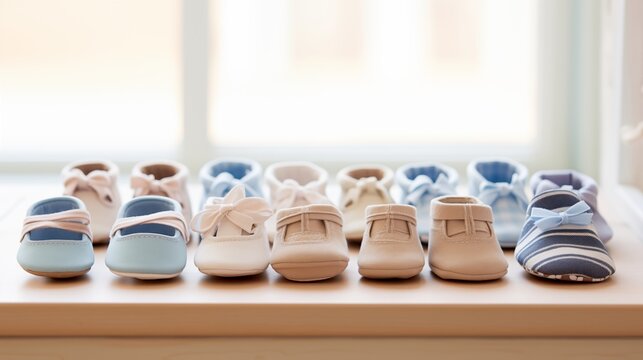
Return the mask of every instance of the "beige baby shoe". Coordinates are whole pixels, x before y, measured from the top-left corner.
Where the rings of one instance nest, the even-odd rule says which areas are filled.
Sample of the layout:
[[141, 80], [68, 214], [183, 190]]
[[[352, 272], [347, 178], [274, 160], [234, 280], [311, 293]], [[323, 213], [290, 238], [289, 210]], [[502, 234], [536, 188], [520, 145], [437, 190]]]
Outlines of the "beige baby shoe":
[[276, 214], [277, 223], [277, 229], [271, 253], [271, 264], [273, 269], [289, 280], [298, 281], [314, 281], [327, 279], [338, 275], [343, 272], [347, 265], [349, 260], [347, 243], [342, 228], [342, 217], [338, 209], [332, 205], [320, 204], [283, 209]]
[[146, 195], [156, 195], [168, 197], [174, 199], [181, 205], [183, 214], [186, 219], [191, 219], [192, 209], [187, 187], [189, 173], [187, 167], [177, 162], [171, 161], [156, 161], [152, 162], [145, 162], [139, 163], [133, 168], [131, 178], [131, 187], [134, 191], [134, 197]]
[[264, 272], [270, 263], [270, 247], [264, 223], [272, 215], [272, 211], [265, 199], [257, 197], [245, 197], [244, 184], [237, 184], [223, 198], [211, 197], [207, 200], [202, 211], [196, 214], [192, 222], [192, 228], [200, 233], [202, 237], [194, 261], [198, 269], [203, 273], [210, 275], [226, 277], [254, 275]]
[[85, 205], [91, 216], [91, 228], [94, 243], [104, 243], [109, 241], [111, 228], [116, 218], [121, 205], [121, 199], [118, 187], [118, 169], [116, 165], [111, 162], [105, 161], [98, 161], [94, 162], [78, 162], [67, 165], [62, 171], [64, 182], [64, 189], [63, 194], [75, 197], [81, 200]]
[[358, 257], [359, 272], [362, 276], [370, 278], [410, 278], [420, 273], [425, 263], [423, 249], [417, 231], [415, 207], [408, 205], [371, 205], [366, 208], [366, 226]]
[[348, 241], [361, 241], [364, 233], [365, 221], [365, 210], [370, 205], [388, 204], [394, 202], [389, 194], [389, 189], [392, 183], [394, 173], [390, 168], [378, 165], [360, 165], [356, 166], [350, 166], [343, 169], [337, 174], [337, 180], [341, 187], [342, 192], [340, 202], [340, 208], [344, 217], [344, 230]]
[[[332, 204], [326, 195], [326, 187], [328, 179], [328, 173], [322, 168], [312, 163], [303, 161], [297, 162], [283, 162], [272, 164], [266, 169], [264, 179], [270, 190], [270, 197], [272, 208], [276, 211], [289, 208], [314, 204]], [[275, 221], [275, 216], [272, 216], [266, 224], [270, 240], [272, 240], [276, 231]]]
[[432, 222], [429, 241], [429, 263], [432, 272], [441, 278], [448, 279], [475, 281], [499, 279], [507, 273], [508, 263], [498, 242], [493, 227], [493, 216], [491, 208], [474, 197], [462, 196], [442, 196], [431, 201], [431, 208]]

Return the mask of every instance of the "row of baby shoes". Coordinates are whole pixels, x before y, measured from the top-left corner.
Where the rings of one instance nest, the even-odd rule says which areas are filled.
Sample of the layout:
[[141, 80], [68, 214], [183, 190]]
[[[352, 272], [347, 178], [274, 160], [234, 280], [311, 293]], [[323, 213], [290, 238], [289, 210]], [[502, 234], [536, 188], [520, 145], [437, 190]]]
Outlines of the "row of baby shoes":
[[[190, 238], [187, 223], [182, 212], [182, 207], [178, 202], [167, 197], [148, 195], [134, 198], [128, 201], [121, 207], [109, 232], [110, 242], [106, 256], [106, 265], [114, 274], [142, 279], [162, 279], [177, 276], [185, 268], [187, 253], [187, 243]], [[92, 222], [90, 213], [82, 200], [71, 196], [60, 196], [39, 201], [30, 207], [24, 222], [17, 259], [21, 267], [31, 274], [55, 278], [65, 278], [83, 275], [90, 270], [94, 262]]]
[[[506, 274], [508, 265], [493, 229], [493, 217], [491, 208], [472, 197], [443, 196], [432, 200], [431, 205], [432, 221], [429, 246], [429, 265], [432, 272], [441, 278], [451, 280], [476, 281], [494, 280], [502, 277]], [[388, 278], [408, 278], [418, 275], [422, 270], [425, 264], [423, 249], [417, 231], [415, 207], [408, 205], [388, 204], [390, 205], [372, 205], [366, 208], [367, 223], [358, 257], [359, 272], [364, 277], [377, 279]]]
[[279, 210], [274, 218], [277, 228], [271, 250], [266, 225], [267, 221], [272, 218], [273, 212], [266, 200], [257, 196], [246, 197], [244, 184], [236, 184], [222, 197], [209, 197], [205, 203], [202, 211], [195, 216], [192, 223], [193, 228], [201, 234], [201, 240], [195, 258], [195, 264], [200, 271], [209, 275], [228, 277], [255, 275], [264, 272], [269, 265], [286, 278], [295, 281], [313, 281], [331, 278], [343, 272], [349, 260], [347, 243], [342, 230], [342, 214], [331, 204], [318, 204], [290, 207]]
[[[121, 198], [118, 187], [118, 179], [119, 171], [116, 165], [108, 161], [99, 162], [83, 162], [73, 163], [65, 167], [62, 172], [64, 184], [64, 195], [76, 197], [82, 201], [93, 218], [91, 225], [94, 243], [104, 243], [109, 241], [111, 229], [116, 219], [121, 206]], [[158, 161], [154, 162], [141, 162], [134, 166], [130, 179], [130, 184], [135, 197], [147, 195], [157, 195], [171, 198], [178, 202], [186, 219], [190, 219], [192, 210], [187, 188], [188, 180], [188, 169], [182, 164], [171, 161]]]
[[186, 243], [191, 239], [187, 221], [191, 216], [191, 207], [187, 189], [188, 169], [175, 161], [138, 163], [132, 171], [131, 186], [134, 192], [134, 198], [122, 204], [117, 182], [119, 169], [110, 161], [73, 163], [65, 167], [62, 172], [64, 180], [63, 196], [46, 199], [33, 204], [25, 217], [17, 259], [20, 265], [27, 271], [34, 274], [52, 277], [71, 277], [81, 275], [89, 271], [94, 261], [92, 243], [110, 243], [106, 257], [106, 264], [115, 274], [146, 279], [168, 278], [178, 275], [185, 266], [187, 250]]
[[534, 195], [527, 209], [527, 216], [515, 252], [515, 257], [520, 265], [529, 273], [536, 276], [551, 279], [584, 282], [598, 282], [606, 280], [615, 272], [614, 263], [607, 250], [605, 243], [612, 238], [612, 230], [597, 209], [597, 186], [594, 180], [588, 176], [571, 170], [547, 171], [535, 173], [530, 182]]

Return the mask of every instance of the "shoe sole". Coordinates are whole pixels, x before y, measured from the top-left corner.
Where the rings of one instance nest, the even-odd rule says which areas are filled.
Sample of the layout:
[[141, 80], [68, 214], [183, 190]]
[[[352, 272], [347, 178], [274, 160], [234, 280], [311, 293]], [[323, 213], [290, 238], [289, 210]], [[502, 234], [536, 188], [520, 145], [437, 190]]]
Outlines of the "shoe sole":
[[122, 272], [109, 269], [111, 272], [117, 275], [122, 277], [133, 278], [141, 280], [155, 280], [168, 279], [176, 277], [180, 274], [180, 272], [172, 274], [160, 274], [140, 273]]
[[81, 276], [87, 273], [91, 268], [84, 269], [84, 270], [64, 272], [55, 272], [39, 271], [23, 268], [27, 272], [34, 275], [44, 277], [61, 279], [66, 278], [71, 278]]
[[336, 260], [334, 261], [310, 262], [293, 262], [272, 264], [272, 268], [288, 280], [300, 282], [307, 282], [325, 280], [336, 276], [342, 273], [348, 265], [348, 260]]
[[560, 275], [554, 274], [548, 274], [535, 271], [523, 267], [525, 271], [534, 276], [550, 280], [564, 281], [571, 282], [591, 282], [589, 283], [601, 282], [607, 280], [610, 276], [603, 278], [595, 278], [577, 274], [564, 274]]
[[422, 270], [424, 265], [419, 267], [402, 269], [371, 269], [359, 267], [358, 272], [364, 277], [374, 279], [383, 279], [392, 278], [407, 279], [415, 276], [419, 274]]
[[444, 270], [431, 266], [431, 271], [436, 275], [442, 279], [449, 280], [477, 281], [484, 281], [495, 280], [501, 278], [507, 274], [507, 269], [501, 272], [489, 274], [465, 274]]
[[257, 275], [263, 273], [267, 269], [257, 269], [239, 270], [217, 269], [210, 269], [198, 268], [201, 273], [211, 276], [224, 277], [235, 277], [250, 276]]

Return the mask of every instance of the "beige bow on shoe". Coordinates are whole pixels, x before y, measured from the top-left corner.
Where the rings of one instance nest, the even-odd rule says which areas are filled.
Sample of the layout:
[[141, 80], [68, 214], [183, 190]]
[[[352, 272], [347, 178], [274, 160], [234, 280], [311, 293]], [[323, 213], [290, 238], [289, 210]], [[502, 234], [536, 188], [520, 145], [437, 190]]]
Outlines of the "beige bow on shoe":
[[97, 170], [92, 171], [88, 174], [83, 173], [80, 169], [74, 168], [65, 176], [64, 183], [64, 195], [72, 196], [78, 190], [91, 190], [97, 192], [100, 201], [106, 205], [113, 205], [113, 196], [111, 188], [112, 184], [110, 176], [107, 171]]
[[382, 199], [386, 203], [391, 202], [391, 200], [387, 190], [383, 184], [375, 177], [371, 176], [372, 177], [361, 178], [355, 182], [353, 186], [348, 190], [344, 199], [342, 206], [344, 208], [358, 202], [360, 198], [364, 193], [371, 192], [377, 193]]
[[213, 233], [223, 219], [226, 219], [234, 224], [248, 233], [252, 233], [254, 225], [264, 223], [273, 213], [269, 205], [264, 199], [256, 197], [245, 198], [244, 184], [240, 184], [233, 187], [224, 198], [213, 198], [205, 205], [203, 210], [194, 216], [191, 224], [192, 228], [203, 234]]
[[134, 174], [131, 178], [131, 187], [134, 191], [134, 196], [136, 197], [146, 195], [161, 195], [166, 196], [175, 200], [183, 207], [186, 207], [182, 194], [180, 181], [174, 177], [165, 178], [158, 180], [151, 174]]
[[298, 198], [304, 199], [309, 204], [327, 204], [331, 202], [323, 195], [319, 193], [314, 187], [318, 185], [311, 183], [303, 186], [291, 179], [286, 179], [276, 194], [276, 200], [275, 209], [281, 209], [293, 207]]

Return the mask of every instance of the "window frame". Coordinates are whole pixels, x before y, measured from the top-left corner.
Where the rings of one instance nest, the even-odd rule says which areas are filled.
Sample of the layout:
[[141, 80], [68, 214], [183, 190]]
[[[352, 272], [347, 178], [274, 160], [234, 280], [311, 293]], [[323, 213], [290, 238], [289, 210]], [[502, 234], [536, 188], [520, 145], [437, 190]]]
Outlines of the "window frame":
[[[285, 160], [305, 159], [317, 162], [334, 172], [346, 165], [363, 162], [377, 162], [396, 167], [404, 163], [416, 161], [438, 161], [452, 165], [461, 170], [474, 157], [507, 154], [531, 168], [555, 168], [568, 167], [583, 163], [593, 164], [591, 152], [576, 151], [570, 140], [570, 126], [574, 126], [574, 116], [590, 114], [590, 121], [598, 122], [597, 117], [591, 111], [575, 112], [574, 104], [582, 103], [592, 96], [590, 90], [574, 97], [580, 79], [584, 79], [584, 85], [597, 86], [597, 69], [591, 67], [574, 71], [573, 60], [585, 55], [583, 50], [571, 45], [579, 43], [599, 43], [596, 35], [578, 28], [598, 29], [596, 14], [600, 4], [593, 3], [546, 1], [538, 2], [537, 49], [538, 103], [536, 107], [538, 124], [538, 140], [531, 146], [514, 145], [500, 146], [425, 145], [419, 146], [289, 148], [277, 147], [225, 147], [212, 144], [208, 137], [209, 115], [209, 39], [212, 34], [210, 25], [208, 0], [181, 0], [182, 76], [182, 118], [183, 136], [175, 152], [165, 152], [151, 151], [147, 153], [137, 152], [137, 159], [122, 155], [111, 158], [127, 169], [138, 161], [147, 158], [169, 158], [185, 163], [194, 173], [202, 164], [215, 157], [243, 156], [253, 158], [264, 164]], [[0, 153], [0, 167], [7, 172], [42, 172], [57, 171], [66, 163], [79, 155], [63, 153], [49, 156], [30, 156], [14, 159]], [[584, 136], [597, 137], [597, 130], [591, 130]], [[82, 156], [98, 158], [103, 155], [89, 153]], [[588, 7], [590, 11], [577, 11]]]

